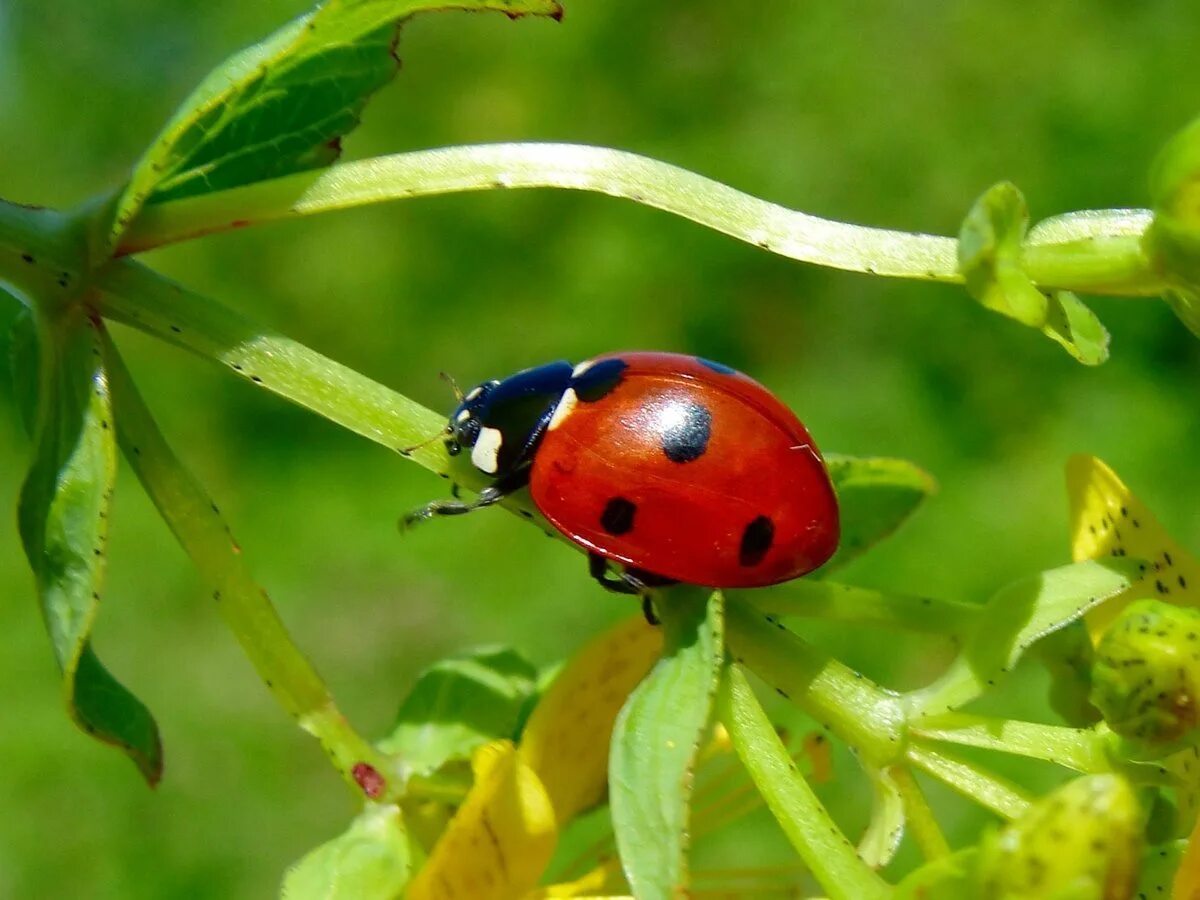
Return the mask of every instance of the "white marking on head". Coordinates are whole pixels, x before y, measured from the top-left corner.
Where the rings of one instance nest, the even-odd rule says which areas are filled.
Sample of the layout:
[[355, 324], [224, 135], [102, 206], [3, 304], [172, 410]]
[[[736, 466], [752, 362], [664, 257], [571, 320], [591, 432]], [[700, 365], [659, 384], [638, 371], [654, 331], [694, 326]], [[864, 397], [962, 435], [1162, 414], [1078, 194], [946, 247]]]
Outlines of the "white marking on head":
[[503, 434], [496, 428], [483, 428], [480, 433], [475, 444], [472, 449], [471, 460], [476, 467], [487, 474], [495, 474], [498, 469], [498, 454], [503, 442]]
[[578, 401], [578, 397], [573, 389], [569, 388], [562, 395], [548, 424], [547, 430], [551, 431], [555, 429], [566, 419], [576, 406]]
[[572, 374], [572, 378], [577, 378], [581, 376], [594, 365], [595, 361], [593, 360], [586, 360], [576, 365], [573, 369]]
[[478, 397], [483, 391], [483, 385], [478, 385], [470, 390], [464, 397], [464, 401], [471, 401]]
[[468, 420], [472, 416], [469, 410], [464, 409], [459, 412], [456, 417], [456, 422], [462, 423]]

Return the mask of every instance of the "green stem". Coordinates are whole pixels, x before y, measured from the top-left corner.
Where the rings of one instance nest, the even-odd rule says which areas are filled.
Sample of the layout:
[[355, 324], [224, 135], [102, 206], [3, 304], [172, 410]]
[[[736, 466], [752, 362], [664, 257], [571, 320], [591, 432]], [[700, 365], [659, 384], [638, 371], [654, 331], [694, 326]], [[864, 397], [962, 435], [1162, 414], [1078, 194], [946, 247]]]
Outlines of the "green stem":
[[[256, 324], [211, 299], [189, 291], [137, 263], [121, 261], [97, 272], [96, 285], [101, 291], [97, 305], [102, 314], [225, 365], [237, 375], [290, 400], [366, 438], [399, 453], [444, 428], [446, 418], [287, 337]], [[438, 441], [410, 453], [408, 457], [437, 473], [449, 474], [451, 461]], [[468, 484], [473, 482], [466, 466], [461, 473]]]
[[1112, 768], [1105, 750], [1106, 738], [1094, 731], [952, 712], [915, 719], [909, 729], [911, 735], [948, 743], [985, 748], [1011, 754], [1053, 762], [1083, 773], [1107, 772]]
[[[682, 168], [628, 152], [587, 145], [518, 143], [435, 148], [340, 164], [318, 173], [306, 173], [146, 207], [122, 238], [118, 253], [129, 254], [209, 233], [285, 218], [407, 198], [458, 192], [514, 188], [555, 188], [598, 192], [661, 209], [788, 258], [847, 271], [960, 284], [955, 238], [860, 226], [819, 218], [756, 198]], [[1026, 272], [1038, 286], [1103, 293], [1149, 295], [1161, 292], [1162, 284], [1140, 249], [1140, 238], [1149, 222], [1149, 214], [1139, 210], [1105, 210], [1066, 214], [1033, 231], [1023, 259]]]
[[741, 671], [735, 664], [728, 667], [718, 701], [718, 717], [729, 732], [735, 750], [793, 846], [831, 897], [853, 900], [871, 900], [890, 896], [890, 889], [877, 874], [864, 864], [796, 767]]
[[831, 582], [800, 579], [776, 587], [769, 591], [739, 593], [738, 597], [763, 612], [779, 616], [812, 617], [874, 625], [936, 635], [948, 635], [961, 639], [970, 632], [978, 618], [980, 605], [919, 596], [893, 593]]
[[941, 749], [936, 749], [922, 742], [914, 741], [907, 748], [905, 754], [910, 763], [943, 782], [963, 795], [1009, 820], [1017, 818], [1027, 810], [1031, 801], [1019, 787], [971, 762], [964, 760]]
[[[202, 575], [221, 614], [269, 690], [304, 730], [315, 736], [339, 773], [359, 796], [366, 792], [372, 799], [393, 800], [400, 795], [401, 779], [386, 759], [349, 725], [317, 672], [292, 641], [264, 590], [252, 579], [240, 550], [214, 503], [175, 456], [159, 430], [109, 337], [103, 334], [120, 446], [153, 502]], [[385, 787], [365, 781], [363, 764], [386, 776]]]
[[741, 602], [729, 602], [726, 611], [726, 640], [730, 656], [753, 670], [779, 693], [798, 705], [834, 734], [857, 749], [864, 761], [883, 768], [901, 754], [903, 716], [897, 696], [882, 689], [868, 679], [814, 647], [770, 617], [765, 617]]
[[950, 854], [950, 847], [920, 786], [908, 767], [899, 765], [891, 767], [889, 774], [903, 802], [905, 819], [909, 829], [926, 860], [934, 860], [946, 857]]
[[956, 241], [951, 238], [858, 226], [814, 217], [754, 197], [681, 168], [624, 151], [582, 145], [522, 143], [450, 147], [412, 152], [341, 164], [317, 174], [306, 173], [211, 194], [148, 206], [121, 239], [120, 253], [132, 253], [208, 233], [283, 218], [419, 196], [503, 188], [553, 188], [591, 191], [623, 198], [670, 212], [788, 258], [850, 271], [956, 283], [962, 281], [957, 272]]

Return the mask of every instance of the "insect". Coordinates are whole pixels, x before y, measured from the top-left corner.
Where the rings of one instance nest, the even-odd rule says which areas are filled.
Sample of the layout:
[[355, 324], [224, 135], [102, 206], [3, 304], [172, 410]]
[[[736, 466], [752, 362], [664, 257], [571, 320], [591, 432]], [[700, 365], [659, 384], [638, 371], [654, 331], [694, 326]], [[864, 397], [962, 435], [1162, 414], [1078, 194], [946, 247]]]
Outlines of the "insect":
[[442, 435], [449, 454], [469, 453], [470, 463], [493, 480], [474, 501], [438, 500], [405, 517], [410, 524], [435, 516], [460, 514], [491, 505], [527, 485], [533, 502], [550, 524], [589, 553], [591, 575], [611, 591], [644, 595], [650, 587], [677, 582], [713, 587], [761, 587], [798, 577], [822, 565], [837, 549], [840, 521], [834, 491], [819, 452], [801, 421], [762, 385], [729, 367], [692, 356], [651, 351], [607, 354], [574, 366], [561, 360], [478, 385], [462, 397]]

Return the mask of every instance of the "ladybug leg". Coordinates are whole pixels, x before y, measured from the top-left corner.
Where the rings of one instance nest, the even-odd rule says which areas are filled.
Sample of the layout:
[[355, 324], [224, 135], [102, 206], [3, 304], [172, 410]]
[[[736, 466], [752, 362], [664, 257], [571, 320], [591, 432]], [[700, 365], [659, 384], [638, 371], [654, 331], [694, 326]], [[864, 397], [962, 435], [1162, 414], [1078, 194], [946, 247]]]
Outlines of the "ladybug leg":
[[462, 515], [494, 504], [529, 484], [529, 467], [508, 474], [499, 479], [493, 484], [483, 489], [473, 501], [467, 502], [456, 499], [434, 501], [405, 515], [401, 522], [402, 528], [411, 527], [436, 516]]
[[647, 588], [641, 581], [627, 573], [622, 573], [616, 577], [612, 576], [609, 571], [606, 558], [596, 553], [589, 553], [589, 574], [603, 587], [610, 592], [628, 595], [639, 595], [644, 593]]
[[654, 611], [650, 591], [653, 586], [674, 583], [648, 573], [644, 573], [639, 570], [624, 571], [615, 577], [610, 574], [606, 558], [598, 554], [589, 553], [589, 574], [606, 590], [620, 594], [641, 596], [643, 614], [647, 622], [653, 626], [659, 625], [660, 621]]

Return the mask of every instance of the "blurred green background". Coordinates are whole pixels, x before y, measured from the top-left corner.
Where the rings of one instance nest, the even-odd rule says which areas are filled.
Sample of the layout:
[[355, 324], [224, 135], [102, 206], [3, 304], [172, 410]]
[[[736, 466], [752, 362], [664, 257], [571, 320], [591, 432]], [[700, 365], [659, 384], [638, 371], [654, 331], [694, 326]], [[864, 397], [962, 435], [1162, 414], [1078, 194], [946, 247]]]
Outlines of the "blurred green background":
[[[558, 357], [576, 360], [609, 349], [656, 348], [700, 353], [750, 372], [792, 404], [826, 450], [910, 457], [937, 475], [942, 490], [900, 535], [839, 576], [854, 582], [979, 601], [1010, 578], [1067, 560], [1063, 461], [1076, 450], [1106, 458], [1184, 543], [1200, 550], [1199, 486], [1191, 470], [1200, 439], [1195, 399], [1200, 347], [1159, 301], [1095, 299], [1094, 307], [1113, 333], [1113, 360], [1088, 371], [1040, 336], [978, 308], [960, 290], [808, 269], [635, 204], [580, 194], [533, 192], [426, 199], [238, 232], [148, 255], [151, 265], [438, 409], [451, 405], [439, 369], [469, 383]], [[403, 71], [346, 143], [349, 158], [452, 143], [524, 139], [584, 141], [648, 153], [789, 206], [848, 221], [952, 235], [976, 195], [998, 179], [1016, 181], [1037, 218], [1072, 209], [1146, 205], [1147, 166], [1164, 140], [1200, 111], [1200, 21], [1186, 2], [863, 4], [568, 2], [564, 23], [454, 13], [418, 20], [402, 36]], [[352, 807], [318, 750], [274, 705], [203, 597], [199, 582], [127, 470], [122, 471], [113, 519], [111, 582], [95, 638], [102, 657], [159, 717], [167, 750], [166, 779], [151, 793], [123, 757], [86, 739], [69, 725], [11, 513], [0, 519], [0, 897], [267, 897], [285, 865], [343, 827]], [[472, 642], [510, 642], [545, 664], [631, 608], [589, 582], [580, 557], [498, 510], [398, 535], [398, 514], [445, 491], [439, 479], [197, 359], [122, 329], [116, 335], [167, 435], [220, 503], [256, 572], [356, 723], [381, 735], [416, 669]], [[217, 61], [304, 9], [298, 0], [64, 3], [0, 3], [0, 197], [68, 206], [117, 183], [174, 106]], [[921, 644], [903, 657], [878, 652], [890, 639], [857, 629], [813, 628], [823, 642], [869, 673], [903, 686], [932, 664]], [[0, 508], [13, 510], [28, 452], [6, 371], [0, 377]], [[839, 783], [850, 822], [861, 816], [862, 789], [849, 761], [839, 758]], [[960, 841], [980, 819], [946, 801]], [[749, 827], [757, 847], [779, 843], [759, 816]], [[17, 310], [0, 306], [0, 331]]]

